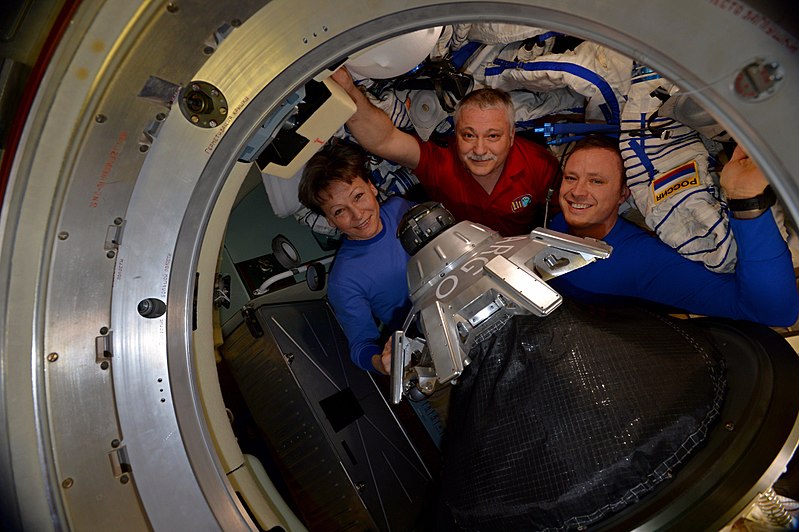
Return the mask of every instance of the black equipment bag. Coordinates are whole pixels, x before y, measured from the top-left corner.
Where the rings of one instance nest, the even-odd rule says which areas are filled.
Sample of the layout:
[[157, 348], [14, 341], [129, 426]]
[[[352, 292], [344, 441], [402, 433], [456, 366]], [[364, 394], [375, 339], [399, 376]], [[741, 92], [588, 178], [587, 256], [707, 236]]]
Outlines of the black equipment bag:
[[639, 308], [605, 308], [575, 304], [567, 300], [552, 315], [544, 319], [531, 316], [515, 316], [499, 332], [475, 346], [470, 356], [471, 362], [452, 391], [441, 481], [441, 527], [459, 530], [580, 530], [635, 502], [670, 476], [703, 441], [721, 408], [725, 387], [723, 362], [710, 342], [687, 320], [670, 319]]

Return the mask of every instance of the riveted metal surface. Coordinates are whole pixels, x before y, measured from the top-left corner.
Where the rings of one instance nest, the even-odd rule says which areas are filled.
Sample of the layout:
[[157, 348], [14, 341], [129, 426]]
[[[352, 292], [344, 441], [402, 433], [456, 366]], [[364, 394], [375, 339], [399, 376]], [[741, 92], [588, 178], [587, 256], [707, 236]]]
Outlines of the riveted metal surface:
[[[114, 512], [147, 522], [156, 529], [195, 528], [244, 528], [252, 526], [219, 468], [200, 408], [191, 355], [191, 305], [197, 260], [205, 225], [219, 190], [249, 136], [283, 99], [311, 76], [366, 45], [409, 30], [448, 23], [491, 19], [542, 26], [604, 43], [650, 65], [688, 90], [747, 148], [773, 182], [795, 219], [799, 213], [799, 151], [793, 148], [799, 89], [797, 39], [741, 3], [685, 0], [662, 3], [538, 0], [495, 2], [372, 1], [306, 2], [224, 2], [134, 3], [115, 0], [96, 6], [82, 5], [40, 92], [14, 163], [0, 221], [3, 272], [0, 309], [5, 321], [2, 354], [3, 424], [8, 427], [0, 467], [13, 472], [14, 485], [3, 498], [31, 529], [42, 530], [94, 523], [115, 524]], [[194, 79], [210, 82], [224, 93], [229, 105], [228, 120], [217, 128], [198, 129], [175, 111], [168, 114], [144, 152], [139, 150], [140, 135], [163, 109], [136, 96], [150, 75], [180, 85]], [[773, 95], [761, 101], [742, 103], [733, 90], [735, 74], [757, 58], [778, 63], [786, 75]], [[111, 439], [122, 437], [134, 480], [125, 485], [113, 478], [107, 455]], [[113, 330], [113, 361], [108, 371], [97, 368], [93, 340], [102, 325]], [[150, 296], [168, 301], [167, 315], [149, 321], [136, 313], [136, 303]], [[110, 259], [103, 248], [107, 229], [117, 216], [125, 221], [118, 253]], [[243, 22], [206, 56], [207, 40], [222, 23], [236, 18]], [[108, 492], [92, 491], [76, 468], [86, 467], [101, 480], [96, 488], [117, 482]], [[63, 429], [89, 409], [91, 421]], [[60, 484], [66, 477], [74, 479], [67, 495]], [[96, 505], [90, 499], [99, 495], [114, 501]], [[797, 435], [791, 432], [785, 447], [795, 448]], [[50, 352], [60, 353], [57, 362], [45, 362]]]

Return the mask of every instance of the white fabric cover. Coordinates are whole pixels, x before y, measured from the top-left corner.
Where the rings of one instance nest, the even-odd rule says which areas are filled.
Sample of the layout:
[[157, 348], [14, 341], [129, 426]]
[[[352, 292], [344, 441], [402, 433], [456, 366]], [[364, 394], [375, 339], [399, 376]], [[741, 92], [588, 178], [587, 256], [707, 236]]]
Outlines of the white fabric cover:
[[467, 40], [471, 41], [475, 41], [487, 44], [509, 44], [514, 42], [521, 41], [546, 33], [548, 30], [534, 27], [505, 23], [476, 23], [474, 24], [466, 24], [458, 26], [468, 26], [468, 31], [466, 31]]
[[293, 215], [298, 209], [303, 208], [298, 198], [298, 189], [301, 176], [301, 171], [289, 179], [280, 178], [266, 173], [262, 173], [262, 179], [270, 204], [275, 215], [280, 218], [284, 218]]
[[632, 59], [593, 42], [582, 42], [574, 50], [559, 54], [542, 54], [527, 63], [542, 65], [546, 62], [558, 63], [559, 68], [565, 69], [527, 70], [520, 68], [508, 68], [495, 75], [487, 70], [484, 82], [489, 86], [509, 91], [522, 90], [545, 92], [565, 88], [569, 88], [585, 97], [588, 102], [586, 108], [586, 121], [596, 121], [605, 122], [605, 114], [600, 110], [600, 105], [608, 103], [597, 84], [583, 75], [575, 74], [573, 70], [592, 73], [604, 82], [612, 92], [607, 99], [615, 99], [615, 105], [620, 109], [624, 104], [624, 96], [630, 88], [630, 73], [632, 69]]
[[441, 27], [433, 27], [419, 30], [392, 38], [372, 46], [356, 54], [345, 63], [348, 70], [361, 76], [373, 79], [389, 79], [407, 73], [424, 60], [435, 46], [441, 33]]
[[584, 107], [585, 99], [580, 95], [567, 88], [546, 92], [538, 92], [514, 91], [510, 93], [515, 109], [515, 119], [516, 123], [528, 121], [577, 108]]

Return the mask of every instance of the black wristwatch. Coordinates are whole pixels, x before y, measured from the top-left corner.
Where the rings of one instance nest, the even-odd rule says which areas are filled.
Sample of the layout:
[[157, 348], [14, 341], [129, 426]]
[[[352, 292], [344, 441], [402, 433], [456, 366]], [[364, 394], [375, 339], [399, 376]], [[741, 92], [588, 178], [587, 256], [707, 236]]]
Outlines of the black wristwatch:
[[751, 198], [741, 199], [727, 199], [727, 206], [735, 218], [744, 219], [756, 218], [776, 203], [776, 195], [769, 184], [761, 194]]

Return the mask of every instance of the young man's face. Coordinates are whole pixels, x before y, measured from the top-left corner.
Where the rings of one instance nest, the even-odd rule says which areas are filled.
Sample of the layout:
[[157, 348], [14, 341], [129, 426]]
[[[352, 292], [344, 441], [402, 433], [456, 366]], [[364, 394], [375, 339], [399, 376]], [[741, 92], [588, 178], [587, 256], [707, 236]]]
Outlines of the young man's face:
[[618, 217], [618, 208], [626, 199], [629, 193], [623, 181], [623, 164], [618, 154], [610, 150], [597, 147], [588, 147], [575, 152], [569, 157], [564, 168], [562, 182], [559, 194], [559, 202], [571, 234], [601, 239], [607, 235], [615, 224]]
[[508, 121], [507, 112], [503, 109], [481, 109], [476, 106], [467, 106], [461, 109], [456, 126], [457, 149], [459, 158], [471, 175], [476, 178], [491, 177], [498, 177], [501, 173], [513, 142], [514, 131]]
[[379, 234], [382, 229], [382, 222], [379, 215], [379, 205], [377, 201], [377, 190], [371, 182], [368, 183], [358, 176], [350, 183], [335, 181], [329, 186], [322, 195], [324, 202], [321, 207], [329, 223], [353, 240], [364, 240], [369, 239]]

